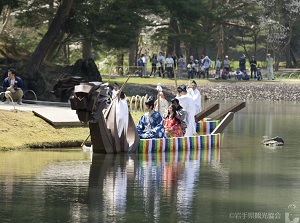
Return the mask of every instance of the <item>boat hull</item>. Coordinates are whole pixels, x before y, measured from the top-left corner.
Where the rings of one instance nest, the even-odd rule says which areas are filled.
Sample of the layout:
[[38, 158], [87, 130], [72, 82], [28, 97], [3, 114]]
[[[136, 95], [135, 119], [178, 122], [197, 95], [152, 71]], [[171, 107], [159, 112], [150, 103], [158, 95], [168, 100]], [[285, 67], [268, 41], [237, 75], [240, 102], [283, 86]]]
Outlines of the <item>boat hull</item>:
[[174, 152], [188, 151], [207, 149], [220, 148], [221, 136], [221, 134], [208, 134], [206, 135], [202, 135], [187, 137], [164, 138], [148, 139], [141, 139], [139, 145], [138, 149], [138, 153], [151, 153]]

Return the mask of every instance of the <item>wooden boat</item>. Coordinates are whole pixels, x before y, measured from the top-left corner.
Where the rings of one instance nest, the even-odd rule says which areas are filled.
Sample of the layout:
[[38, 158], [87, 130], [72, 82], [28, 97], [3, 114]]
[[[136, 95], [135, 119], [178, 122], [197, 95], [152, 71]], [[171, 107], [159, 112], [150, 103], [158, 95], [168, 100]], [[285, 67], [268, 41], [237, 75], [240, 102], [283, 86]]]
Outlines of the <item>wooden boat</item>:
[[[83, 83], [74, 87], [74, 95], [71, 99], [71, 108], [77, 112], [78, 117], [81, 122], [88, 123], [90, 131], [91, 140], [94, 153], [123, 153], [121, 152], [132, 153], [136, 152], [140, 153], [171, 152], [177, 151], [219, 148], [221, 139], [220, 130], [227, 126], [233, 117], [233, 113], [228, 112], [228, 117], [223, 119], [228, 121], [225, 121], [204, 119], [198, 122], [196, 126], [196, 130], [199, 135], [188, 137], [167, 138], [157, 139], [140, 139], [137, 133], [135, 124], [129, 111], [129, 115], [128, 130], [122, 132], [121, 137], [118, 136], [118, 132], [116, 124], [116, 103], [117, 98], [112, 101], [108, 107], [107, 103], [109, 99], [107, 95], [107, 84], [103, 84], [99, 82], [92, 83]], [[219, 132], [215, 130], [219, 128]]]

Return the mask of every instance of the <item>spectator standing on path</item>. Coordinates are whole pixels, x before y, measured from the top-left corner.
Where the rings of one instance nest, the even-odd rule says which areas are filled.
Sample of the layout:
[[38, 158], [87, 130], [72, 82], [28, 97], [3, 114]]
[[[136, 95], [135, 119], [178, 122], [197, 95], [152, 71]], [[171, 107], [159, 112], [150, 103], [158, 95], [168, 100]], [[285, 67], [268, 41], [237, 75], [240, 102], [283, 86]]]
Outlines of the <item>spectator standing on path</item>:
[[139, 77], [143, 77], [144, 71], [144, 62], [142, 57], [143, 53], [139, 58], [137, 62], [138, 69], [139, 73]]
[[24, 89], [24, 85], [23, 81], [20, 77], [16, 76], [16, 72], [15, 69], [9, 69], [8, 72], [8, 76], [4, 79], [3, 86], [3, 92], [5, 92], [5, 98], [2, 98], [7, 100], [7, 102], [8, 104], [10, 100], [11, 102], [11, 98], [15, 101], [20, 105], [22, 104], [22, 100]]
[[166, 67], [168, 78], [172, 78], [174, 77], [173, 73], [174, 65], [174, 61], [172, 57], [171, 58], [171, 54], [168, 54], [168, 57], [166, 59]]
[[274, 62], [272, 56], [271, 58], [271, 54], [267, 54], [266, 65], [267, 63], [267, 76], [269, 81], [272, 77], [272, 80], [274, 80], [273, 67]]
[[215, 70], [216, 70], [215, 73], [215, 79], [220, 79], [220, 75], [221, 65], [220, 57], [218, 57], [216, 61]]
[[[207, 78], [208, 80], [209, 74], [209, 68], [211, 67], [212, 63], [212, 62], [208, 56], [205, 56], [205, 57], [202, 62], [204, 67]], [[205, 76], [204, 77], [205, 79]]]
[[143, 68], [143, 77], [146, 77], [147, 75], [147, 58], [143, 53], [141, 57], [142, 58], [143, 64], [144, 65]]
[[239, 67], [240, 71], [242, 71], [246, 70], [246, 58], [244, 54], [243, 54], [239, 60]]
[[153, 73], [154, 75], [155, 76], [157, 68], [157, 55], [155, 54], [154, 53], [151, 59], [150, 57], [150, 61], [152, 66], [150, 75], [150, 77]]
[[223, 68], [225, 68], [229, 74], [230, 70], [230, 61], [227, 55], [226, 55], [224, 60], [223, 63]]
[[162, 52], [160, 52], [158, 57], [157, 58], [158, 64], [159, 76], [160, 78], [162, 74], [164, 78], [164, 61], [165, 59]]
[[250, 75], [252, 80], [254, 78], [252, 77], [257, 78], [256, 71], [257, 73], [257, 62], [254, 55], [253, 57], [252, 55], [252, 57], [250, 61], [251, 73]]
[[194, 65], [192, 61], [190, 61], [187, 66], [188, 75], [188, 79], [193, 79], [194, 77]]
[[185, 61], [182, 54], [181, 56], [180, 54], [178, 61], [178, 70], [177, 74], [179, 79], [182, 79], [182, 74], [185, 67]]

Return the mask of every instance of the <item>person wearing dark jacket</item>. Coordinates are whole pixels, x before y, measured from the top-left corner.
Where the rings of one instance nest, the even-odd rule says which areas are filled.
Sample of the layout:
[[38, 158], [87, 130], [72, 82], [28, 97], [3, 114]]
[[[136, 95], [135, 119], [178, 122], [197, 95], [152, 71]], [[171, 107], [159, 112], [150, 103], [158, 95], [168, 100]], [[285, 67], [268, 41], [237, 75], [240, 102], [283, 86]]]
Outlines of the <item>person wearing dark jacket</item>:
[[3, 91], [5, 94], [5, 98], [3, 98], [4, 101], [7, 100], [7, 102], [11, 101], [11, 99], [21, 105], [22, 104], [22, 100], [24, 89], [24, 85], [23, 81], [20, 77], [16, 76], [16, 72], [15, 69], [9, 69], [8, 72], [8, 77], [5, 78], [3, 84]]
[[252, 59], [250, 60], [251, 72], [251, 79], [253, 79], [253, 77], [256, 78], [257, 66], [257, 62], [254, 55], [253, 57], [252, 55]]

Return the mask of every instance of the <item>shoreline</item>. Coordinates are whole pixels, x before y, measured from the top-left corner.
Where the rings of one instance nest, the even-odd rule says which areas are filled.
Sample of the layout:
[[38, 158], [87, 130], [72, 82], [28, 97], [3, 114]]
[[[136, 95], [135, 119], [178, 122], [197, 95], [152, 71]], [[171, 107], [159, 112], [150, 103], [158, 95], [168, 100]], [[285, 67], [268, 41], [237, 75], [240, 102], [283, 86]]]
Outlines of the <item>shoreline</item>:
[[[0, 134], [0, 138], [2, 143], [0, 147], [0, 151], [8, 150], [20, 150], [29, 148], [44, 149], [54, 148], [79, 147], [88, 135], [89, 131], [87, 127], [78, 127], [56, 128], [52, 126], [33, 114], [30, 110], [30, 106], [25, 110], [26, 106], [19, 104], [16, 108], [19, 112], [12, 112], [12, 107], [6, 110], [2, 108], [0, 125], [2, 134]], [[290, 82], [290, 83], [278, 81], [270, 82], [256, 82], [252, 81], [248, 82], [214, 82], [201, 82], [196, 80], [199, 89], [202, 95], [202, 99], [217, 100], [229, 100], [256, 101], [260, 100], [265, 101], [300, 101], [300, 81]], [[144, 92], [157, 94], [156, 85], [148, 85], [132, 84], [125, 87], [131, 88], [132, 92], [138, 93], [142, 96]], [[174, 96], [175, 85], [169, 84], [164, 84], [164, 92], [168, 101]], [[134, 118], [139, 118], [142, 112], [133, 112]]]

